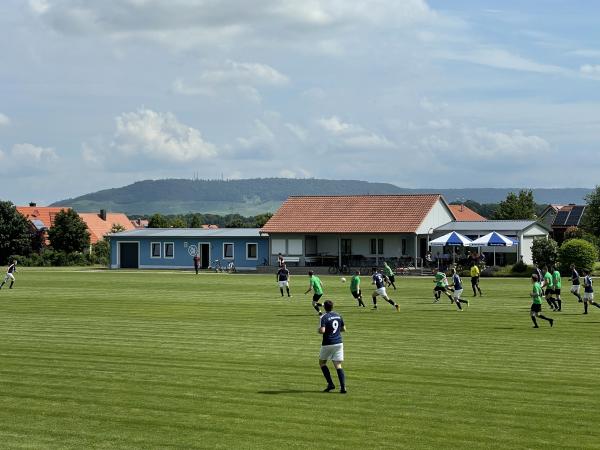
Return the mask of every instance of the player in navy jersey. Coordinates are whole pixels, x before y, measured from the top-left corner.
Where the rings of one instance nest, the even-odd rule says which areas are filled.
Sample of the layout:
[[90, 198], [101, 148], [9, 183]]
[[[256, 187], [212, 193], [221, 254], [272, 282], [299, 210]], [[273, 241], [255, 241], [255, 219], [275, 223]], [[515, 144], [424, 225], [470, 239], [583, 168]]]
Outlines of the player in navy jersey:
[[346, 331], [345, 325], [343, 319], [338, 313], [333, 311], [333, 302], [327, 299], [324, 303], [325, 314], [321, 316], [318, 332], [322, 335], [322, 344], [319, 357], [319, 363], [322, 372], [327, 382], [327, 386], [323, 392], [329, 392], [335, 388], [327, 363], [328, 360], [332, 360], [335, 367], [340, 385], [340, 393], [344, 394], [347, 392], [345, 384], [345, 374], [342, 365], [344, 358], [343, 341], [341, 333]]
[[590, 274], [590, 271], [586, 269], [587, 270], [583, 270], [584, 278], [584, 294], [583, 298], [584, 308], [584, 314], [588, 314], [588, 304], [593, 305], [600, 309], [600, 304], [594, 301], [594, 295], [592, 278]]
[[381, 295], [388, 303], [395, 307], [396, 311], [399, 311], [400, 309], [399, 305], [389, 298], [386, 291], [385, 282], [385, 278], [383, 274], [376, 268], [372, 268], [373, 275], [372, 276], [372, 284], [376, 285], [376, 290], [372, 293], [373, 309], [377, 309], [377, 296]]
[[462, 309], [461, 303], [465, 303], [469, 307], [469, 302], [460, 298], [463, 291], [462, 281], [460, 277], [455, 268], [452, 268], [452, 276], [453, 284], [452, 282], [453, 292], [453, 298], [459, 310], [463, 310]]
[[575, 264], [571, 264], [571, 268], [572, 272], [571, 279], [572, 284], [570, 292], [578, 298], [578, 302], [580, 303], [582, 302], [582, 298], [579, 292], [580, 292], [580, 277], [578, 272], [576, 269]]
[[290, 273], [286, 266], [285, 262], [282, 267], [280, 267], [278, 271], [276, 276], [281, 295], [283, 298], [284, 294], [284, 287], [286, 290], [288, 298], [292, 296], [290, 294], [289, 283]]
[[6, 275], [4, 279], [0, 285], [0, 289], [4, 286], [6, 282], [10, 279], [11, 281], [9, 288], [10, 289], [12, 289], [15, 281], [15, 278], [14, 273], [16, 272], [17, 260], [13, 260], [8, 266]]

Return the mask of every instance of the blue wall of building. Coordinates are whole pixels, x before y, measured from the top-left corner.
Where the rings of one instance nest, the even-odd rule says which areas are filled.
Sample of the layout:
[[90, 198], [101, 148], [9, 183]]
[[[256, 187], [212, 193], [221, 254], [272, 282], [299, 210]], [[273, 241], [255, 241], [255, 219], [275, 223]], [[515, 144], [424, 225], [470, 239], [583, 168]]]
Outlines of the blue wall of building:
[[[210, 252], [210, 266], [214, 266], [215, 259], [219, 259], [224, 267], [232, 260], [238, 269], [253, 269], [263, 264], [264, 259], [268, 257], [268, 238], [264, 237], [225, 238], [221, 237], [189, 238], [173, 238], [163, 237], [159, 238], [133, 237], [120, 237], [114, 236], [110, 238], [111, 252], [111, 268], [120, 268], [119, 242], [138, 243], [139, 261], [139, 268], [154, 268], [158, 269], [169, 268], [193, 268], [193, 257], [194, 251], [200, 243], [209, 244]], [[246, 246], [249, 242], [257, 244], [257, 259], [248, 259], [246, 253]], [[233, 243], [234, 255], [233, 259], [223, 257], [223, 248], [225, 243]], [[152, 243], [160, 243], [161, 251], [161, 257], [151, 257]], [[165, 243], [174, 243], [173, 257], [169, 258], [165, 256]]]

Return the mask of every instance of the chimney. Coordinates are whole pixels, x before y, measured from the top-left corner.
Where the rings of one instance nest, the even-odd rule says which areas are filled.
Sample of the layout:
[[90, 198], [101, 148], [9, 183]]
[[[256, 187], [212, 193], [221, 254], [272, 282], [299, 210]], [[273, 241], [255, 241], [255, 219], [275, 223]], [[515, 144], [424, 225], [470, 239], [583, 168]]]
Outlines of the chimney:
[[35, 202], [30, 202], [29, 205], [31, 207], [35, 207], [37, 206]]
[[105, 209], [101, 209], [99, 215], [102, 220], [106, 221], [107, 217], [107, 214]]

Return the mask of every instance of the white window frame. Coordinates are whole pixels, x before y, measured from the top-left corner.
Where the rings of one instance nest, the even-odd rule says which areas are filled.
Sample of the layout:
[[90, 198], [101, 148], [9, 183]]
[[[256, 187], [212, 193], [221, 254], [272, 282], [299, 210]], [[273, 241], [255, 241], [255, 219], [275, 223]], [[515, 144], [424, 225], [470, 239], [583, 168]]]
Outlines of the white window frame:
[[[249, 260], [258, 260], [258, 243], [254, 242], [247, 242], [246, 245], [246, 259]], [[250, 245], [254, 245], [256, 249], [256, 256], [254, 257], [250, 257], [249, 254], [249, 247]]]
[[[153, 259], [161, 259], [162, 257], [162, 243], [160, 242], [151, 242], [150, 254], [150, 258]], [[153, 251], [155, 245], [158, 245], [159, 252], [159, 256], [155, 256]]]
[[[165, 259], [174, 259], [175, 257], [175, 249], [174, 242], [164, 242], [164, 247], [163, 254]], [[167, 256], [167, 245], [171, 245], [172, 247], [172, 256]]]
[[[223, 243], [222, 252], [222, 258], [225, 259], [231, 260], [235, 259], [235, 248], [234, 243], [230, 242], [225, 242]], [[232, 256], [228, 257], [229, 256], [225, 256], [225, 246], [227, 245], [231, 245], [232, 251]]]

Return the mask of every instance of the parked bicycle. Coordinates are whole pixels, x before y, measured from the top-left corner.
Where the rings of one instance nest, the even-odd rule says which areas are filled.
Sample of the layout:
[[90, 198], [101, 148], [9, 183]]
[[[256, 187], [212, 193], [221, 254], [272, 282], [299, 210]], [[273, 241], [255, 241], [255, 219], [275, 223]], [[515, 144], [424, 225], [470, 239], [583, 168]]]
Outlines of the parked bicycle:
[[233, 261], [229, 262], [226, 266], [223, 266], [220, 260], [216, 259], [214, 263], [213, 269], [218, 273], [222, 272], [231, 273], [236, 273], [237, 271], [235, 265]]
[[339, 264], [336, 261], [329, 266], [328, 271], [331, 274], [335, 274], [339, 273], [344, 274], [349, 274], [351, 269], [349, 266], [343, 264], [340, 268]]

